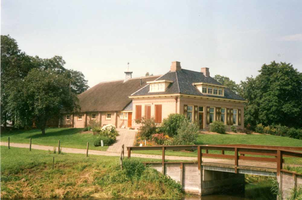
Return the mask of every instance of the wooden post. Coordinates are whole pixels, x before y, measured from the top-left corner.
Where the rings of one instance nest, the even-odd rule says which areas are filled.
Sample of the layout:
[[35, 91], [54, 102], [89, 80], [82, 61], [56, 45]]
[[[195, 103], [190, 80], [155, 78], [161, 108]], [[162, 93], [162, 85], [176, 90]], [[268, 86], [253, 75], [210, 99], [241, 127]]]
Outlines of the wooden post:
[[52, 168], [53, 170], [54, 168], [55, 157], [53, 157], [53, 161]]
[[202, 156], [201, 148], [202, 147], [198, 146], [198, 170], [202, 169], [201, 168], [201, 164], [202, 160], [200, 159], [202, 159], [201, 155]]
[[162, 172], [165, 176], [165, 147], [162, 147]]
[[281, 150], [277, 150], [277, 176], [279, 176], [282, 168], [282, 154]]
[[294, 188], [292, 189], [297, 190], [297, 184], [298, 186], [297, 181], [297, 176], [294, 172], [293, 176], [294, 182]]
[[122, 146], [122, 159], [124, 159], [124, 143]]
[[87, 142], [86, 157], [88, 157], [89, 144], [89, 142]]
[[10, 137], [8, 137], [8, 149], [10, 149]]
[[238, 148], [235, 147], [235, 173], [238, 173]]
[[224, 156], [225, 152], [224, 149], [223, 151], [222, 149], [221, 152]]
[[184, 172], [184, 163], [180, 163], [180, 183], [183, 189], [184, 182], [184, 178], [183, 180], [184, 176], [183, 178]]
[[131, 148], [129, 147], [127, 147], [128, 154], [128, 158], [132, 157], [131, 156]]
[[29, 141], [30, 142], [29, 149], [31, 152], [32, 142], [32, 138], [30, 138]]
[[206, 154], [210, 153], [209, 152], [207, 148], [206, 150]]
[[58, 140], [58, 154], [60, 154], [60, 140]]

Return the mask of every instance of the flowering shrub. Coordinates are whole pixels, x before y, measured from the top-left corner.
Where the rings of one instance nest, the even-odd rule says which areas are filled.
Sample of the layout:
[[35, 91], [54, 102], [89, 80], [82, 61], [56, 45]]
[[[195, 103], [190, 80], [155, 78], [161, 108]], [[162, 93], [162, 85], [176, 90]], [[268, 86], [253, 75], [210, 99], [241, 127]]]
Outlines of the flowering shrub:
[[164, 131], [168, 136], [172, 137], [176, 135], [177, 135], [177, 131], [181, 126], [181, 125], [185, 119], [185, 116], [180, 114], [170, 114], [167, 118], [163, 120], [162, 131]]
[[143, 118], [139, 120], [136, 120], [136, 123], [141, 124], [141, 127], [139, 129], [140, 134], [143, 140], [144, 139], [151, 139], [153, 134], [155, 134], [157, 129], [154, 119], [149, 119]]
[[186, 119], [185, 119], [182, 124], [180, 128], [177, 130], [177, 134], [174, 138], [173, 144], [176, 145], [194, 145], [194, 143], [195, 143], [199, 133], [199, 129], [198, 125], [190, 122]]
[[170, 138], [169, 137], [168, 135], [164, 135], [164, 133], [158, 133], [160, 134], [156, 134], [152, 135], [152, 140], [155, 141], [156, 144], [163, 145], [166, 140]]

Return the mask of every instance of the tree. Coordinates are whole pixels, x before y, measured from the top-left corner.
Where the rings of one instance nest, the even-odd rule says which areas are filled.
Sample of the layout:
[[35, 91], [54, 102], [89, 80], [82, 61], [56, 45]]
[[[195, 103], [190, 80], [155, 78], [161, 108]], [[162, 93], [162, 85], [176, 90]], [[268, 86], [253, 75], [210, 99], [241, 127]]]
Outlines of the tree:
[[278, 124], [287, 126], [302, 127], [302, 73], [298, 72], [290, 63], [277, 63], [274, 61], [268, 65], [264, 64], [259, 72], [261, 73], [256, 78], [250, 77], [246, 81], [241, 83], [243, 96], [248, 102], [245, 113], [245, 119], [246, 123], [249, 123], [254, 126], [257, 124], [261, 123], [265, 125], [276, 125]]
[[44, 135], [47, 121], [53, 117], [57, 116], [63, 111], [73, 111], [77, 106], [77, 97], [75, 93], [70, 90], [70, 83], [69, 79], [66, 79], [66, 74], [57, 72], [50, 69], [45, 70], [41, 69], [32, 69], [28, 74], [24, 80], [24, 89], [23, 91], [25, 103], [29, 110], [30, 115], [34, 120], [37, 125], [41, 130]]
[[231, 90], [237, 94], [238, 94], [239, 90], [239, 85], [238, 85], [232, 80], [228, 77], [223, 76], [219, 75], [215, 75], [214, 79], [223, 85], [228, 87]]
[[[77, 71], [65, 69], [64, 66], [65, 62], [62, 57], [58, 56], [48, 59], [49, 58], [43, 59], [36, 56], [35, 57], [29, 56], [20, 50], [15, 40], [9, 36], [1, 36], [2, 43], [1, 46], [1, 97], [1, 115], [4, 128], [6, 125], [6, 121], [11, 120], [15, 128], [21, 128], [32, 127], [33, 120], [39, 123], [39, 126], [42, 127], [42, 133], [45, 122], [44, 118], [48, 118], [58, 113], [55, 106], [53, 112], [50, 112], [46, 117], [43, 115], [43, 109], [33, 109], [32, 105], [32, 96], [44, 95], [39, 91], [35, 91], [36, 93], [29, 95], [29, 89], [34, 88], [34, 84], [37, 84], [37, 88], [41, 83], [43, 86], [43, 79], [56, 78], [64, 79], [64, 84], [56, 79], [53, 79], [59, 82], [49, 82], [48, 86], [52, 88], [64, 88], [64, 91], [67, 92], [65, 96], [60, 93], [62, 89], [57, 91], [57, 98], [66, 98], [65, 100], [61, 99], [61, 107], [60, 111], [64, 110], [69, 110], [75, 106], [76, 99], [74, 99], [75, 95], [83, 92], [88, 89], [87, 81], [82, 73]], [[28, 75], [33, 73], [38, 76], [33, 78], [33, 74], [29, 80]], [[51, 90], [45, 86], [45, 91], [51, 91], [55, 92], [55, 90]], [[55, 99], [55, 93], [53, 93], [51, 97]], [[65, 81], [67, 83], [68, 91], [66, 89]], [[46, 104], [45, 102], [45, 108], [49, 108]], [[66, 104], [63, 102], [68, 102], [71, 104]], [[69, 100], [71, 99], [75, 100], [72, 102]], [[43, 70], [45, 72], [42, 77]], [[38, 114], [40, 110], [42, 113]], [[33, 82], [28, 81], [31, 79]]]

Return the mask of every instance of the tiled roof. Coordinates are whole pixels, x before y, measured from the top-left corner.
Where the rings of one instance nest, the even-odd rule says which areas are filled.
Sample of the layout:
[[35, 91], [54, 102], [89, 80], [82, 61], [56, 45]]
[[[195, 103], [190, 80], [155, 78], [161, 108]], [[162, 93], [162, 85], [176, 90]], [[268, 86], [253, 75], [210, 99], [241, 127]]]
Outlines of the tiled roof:
[[[194, 83], [198, 83], [200, 82], [213, 84], [218, 85], [222, 85], [221, 83], [217, 82], [214, 78], [210, 77], [205, 77], [203, 73], [184, 69], [174, 72], [169, 72], [155, 80], [167, 80], [174, 81], [168, 87], [165, 92], [152, 92], [152, 95], [163, 94], [183, 94], [201, 96], [209, 96], [211, 97], [222, 98], [240, 100], [246, 100], [241, 97], [229, 89], [225, 87], [224, 97], [209, 95], [202, 94], [193, 84]], [[144, 96], [151, 95], [149, 92], [149, 85], [148, 85], [143, 88], [137, 91], [130, 96]]]

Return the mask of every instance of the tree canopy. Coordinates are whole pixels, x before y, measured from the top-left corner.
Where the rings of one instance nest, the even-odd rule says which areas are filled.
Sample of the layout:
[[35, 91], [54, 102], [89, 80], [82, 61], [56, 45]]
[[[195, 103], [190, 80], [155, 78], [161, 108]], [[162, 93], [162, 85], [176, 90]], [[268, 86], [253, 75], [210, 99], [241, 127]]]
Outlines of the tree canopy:
[[240, 86], [235, 83], [236, 82], [232, 80], [228, 77], [219, 75], [215, 75], [214, 79], [223, 85], [228, 87], [231, 90], [237, 94], [239, 92], [239, 88]]
[[58, 56], [44, 59], [37, 56], [30, 56], [20, 50], [16, 41], [9, 36], [1, 35], [2, 44], [1, 45], [1, 66], [1, 112], [3, 125], [6, 126], [6, 120], [12, 120], [15, 127], [24, 127], [31, 126], [34, 121], [42, 131], [45, 134], [46, 121], [52, 117], [57, 116], [63, 111], [71, 111], [77, 108], [77, 99], [76, 95], [81, 93], [88, 89], [87, 81], [82, 73], [77, 71], [71, 70], [64, 68], [65, 62], [62, 57]]
[[277, 125], [277, 124], [294, 127], [302, 127], [302, 73], [298, 72], [291, 64], [282, 62], [280, 63], [272, 62], [272, 63], [263, 65], [258, 76], [254, 78], [249, 76], [245, 81], [241, 82], [242, 92], [243, 97], [248, 100], [247, 106], [245, 110], [245, 122], [254, 126], [260, 123], [267, 125]]

